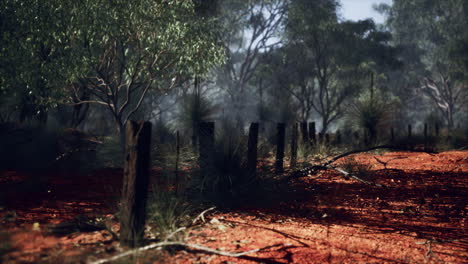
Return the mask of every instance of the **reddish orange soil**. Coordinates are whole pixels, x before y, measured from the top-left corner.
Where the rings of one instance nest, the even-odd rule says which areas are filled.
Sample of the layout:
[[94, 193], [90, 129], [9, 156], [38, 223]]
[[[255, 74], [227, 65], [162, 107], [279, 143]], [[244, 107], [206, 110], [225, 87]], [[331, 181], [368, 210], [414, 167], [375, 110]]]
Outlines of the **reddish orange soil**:
[[[186, 242], [198, 244], [225, 251], [237, 252], [272, 246], [264, 250], [237, 258], [219, 256], [185, 249], [171, 250], [172, 254], [158, 251], [145, 251], [137, 263], [400, 263], [466, 263], [468, 256], [468, 239], [466, 229], [468, 186], [468, 152], [454, 151], [437, 154], [395, 152], [378, 155], [367, 154], [355, 156], [356, 160], [367, 163], [373, 169], [368, 179], [387, 186], [383, 188], [368, 186], [351, 179], [346, 179], [328, 170], [319, 177], [295, 179], [291, 184], [280, 186], [271, 193], [266, 201], [253, 202], [239, 208], [212, 212], [207, 215], [207, 222], [188, 231]], [[38, 230], [49, 224], [71, 219], [78, 214], [95, 215], [104, 215], [112, 213], [121, 180], [121, 171], [106, 170], [75, 180], [79, 176], [58, 174], [49, 175], [45, 191], [34, 193], [14, 187], [27, 178], [23, 173], [0, 172], [0, 194], [7, 203], [0, 211], [1, 227], [10, 235], [12, 250], [4, 256], [4, 263], [79, 263], [111, 256], [122, 250], [106, 231], [79, 233], [58, 237], [47, 235]], [[374, 156], [386, 164], [379, 163]]]

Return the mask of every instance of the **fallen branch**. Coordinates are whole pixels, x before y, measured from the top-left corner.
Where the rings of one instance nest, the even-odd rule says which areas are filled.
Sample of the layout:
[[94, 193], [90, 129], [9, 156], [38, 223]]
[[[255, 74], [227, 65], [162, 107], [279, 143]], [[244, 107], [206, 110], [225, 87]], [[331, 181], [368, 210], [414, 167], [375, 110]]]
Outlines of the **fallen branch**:
[[94, 262], [90, 262], [90, 264], [99, 264], [106, 263], [117, 260], [124, 257], [132, 255], [136, 255], [141, 252], [161, 247], [174, 246], [180, 246], [190, 248], [209, 253], [230, 257], [239, 257], [264, 250], [270, 248], [278, 246], [288, 246], [288, 244], [277, 244], [257, 249], [241, 252], [232, 252], [222, 251], [203, 246], [197, 244], [193, 244], [180, 242], [159, 242], [135, 249], [127, 251], [117, 255], [110, 258], [99, 260]]
[[[322, 164], [313, 166], [303, 169], [295, 171], [289, 177], [285, 178], [285, 181], [289, 181], [292, 178], [297, 178], [306, 176], [317, 173], [319, 171], [323, 170], [332, 169], [336, 170], [338, 169], [330, 165], [340, 159], [350, 155], [355, 154], [366, 152], [379, 149], [389, 149], [402, 151], [419, 152], [423, 152], [431, 155], [438, 152], [430, 152], [422, 150], [404, 148], [392, 145], [379, 145], [381, 146], [376, 146], [368, 148], [349, 151], [332, 158], [326, 162]], [[364, 183], [369, 183], [368, 181], [364, 181], [361, 179], [353, 175], [354, 176], [348, 176]], [[370, 184], [372, 185], [381, 187], [384, 185], [376, 184]], [[344, 171], [339, 171], [342, 173]]]
[[339, 172], [343, 174], [347, 177], [349, 177], [357, 180], [365, 184], [380, 187], [387, 187], [384, 185], [375, 183], [367, 181], [356, 176], [342, 169], [335, 167], [329, 165], [328, 168], [332, 169]]

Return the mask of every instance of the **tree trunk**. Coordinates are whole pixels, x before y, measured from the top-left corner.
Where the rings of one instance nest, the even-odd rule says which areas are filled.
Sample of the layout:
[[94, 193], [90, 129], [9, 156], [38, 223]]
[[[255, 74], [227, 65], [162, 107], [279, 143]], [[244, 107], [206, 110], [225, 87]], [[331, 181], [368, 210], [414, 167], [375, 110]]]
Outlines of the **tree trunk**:
[[284, 148], [285, 150], [285, 124], [283, 123], [278, 123], [277, 126], [277, 148], [275, 166], [276, 172], [279, 173], [283, 172]]
[[124, 170], [124, 179], [122, 192], [120, 226], [121, 224], [120, 241], [122, 245], [133, 247], [141, 246], [143, 240], [145, 220], [146, 216], [146, 205], [148, 186], [150, 160], [151, 126], [151, 122], [140, 122], [128, 121], [126, 129], [126, 154]]

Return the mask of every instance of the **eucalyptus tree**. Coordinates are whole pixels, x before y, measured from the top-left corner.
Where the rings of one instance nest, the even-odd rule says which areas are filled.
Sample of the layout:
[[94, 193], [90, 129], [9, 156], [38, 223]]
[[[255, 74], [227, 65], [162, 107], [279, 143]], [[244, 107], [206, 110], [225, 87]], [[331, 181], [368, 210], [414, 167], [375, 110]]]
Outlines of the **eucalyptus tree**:
[[[348, 21], [340, 22], [336, 12], [339, 2], [332, 0], [316, 0], [312, 1], [298, 0], [291, 3], [289, 10], [286, 30], [288, 41], [286, 45], [291, 47], [284, 55], [291, 58], [282, 61], [288, 62], [295, 69], [293, 73], [286, 73], [293, 76], [290, 83], [284, 86], [298, 101], [301, 109], [303, 121], [307, 121], [312, 112], [316, 112], [321, 118], [322, 133], [326, 131], [331, 123], [336, 121], [343, 116], [346, 105], [354, 96], [358, 95], [363, 86], [362, 80], [367, 79], [383, 65], [394, 59], [395, 54], [389, 45], [390, 37], [388, 33], [379, 31], [371, 19], [356, 22]], [[364, 65], [375, 65], [370, 68]]]
[[70, 7], [70, 2], [64, 1], [41, 1], [27, 0], [23, 1], [5, 0], [0, 2], [0, 73], [1, 113], [5, 119], [18, 119], [22, 121], [33, 118], [45, 122], [47, 118], [47, 111], [56, 106], [57, 100], [61, 94], [59, 88], [72, 78], [75, 63], [73, 54], [70, 49], [71, 40], [70, 27], [71, 18], [66, 13]]
[[247, 98], [249, 95], [248, 91], [249, 85], [258, 69], [260, 61], [260, 57], [270, 52], [281, 43], [281, 31], [284, 21], [286, 13], [288, 1], [282, 0], [221, 0], [220, 5], [219, 14], [224, 30], [222, 37], [226, 54], [226, 62], [217, 74], [217, 80], [227, 93], [229, 98], [229, 102], [237, 113], [236, 117], [238, 125], [242, 124], [242, 117], [241, 113], [246, 106]]
[[395, 0], [392, 6], [380, 5], [379, 9], [388, 15], [387, 26], [395, 36], [395, 44], [406, 48], [402, 57], [405, 63], [405, 70], [403, 75], [410, 77], [409, 87], [415, 88], [415, 91], [420, 91], [432, 102], [434, 106], [444, 118], [449, 128], [453, 127], [456, 115], [465, 108], [468, 101], [468, 86], [466, 70], [463, 60], [463, 57], [466, 63], [467, 52], [462, 43], [467, 43], [468, 19], [468, 6], [466, 1], [460, 0], [441, 1], [433, 0]]
[[[104, 106], [111, 114], [119, 132], [123, 132], [123, 126], [140, 107], [149, 90], [169, 91], [194, 75], [202, 75], [215, 65], [223, 61], [223, 50], [218, 43], [213, 21], [198, 13], [199, 9], [193, 1], [177, 0], [165, 1], [161, 0], [115, 1], [100, 0], [64, 1], [40, 1], [36, 0], [22, 1], [7, 0], [1, 3], [2, 17], [4, 12], [10, 16], [5, 20], [13, 26], [7, 26], [13, 36], [3, 34], [2, 39], [8, 46], [2, 50], [2, 62], [15, 65], [15, 76], [28, 75], [38, 78], [32, 69], [46, 65], [52, 78], [41, 77], [48, 93], [57, 93], [56, 101], [74, 105], [95, 104]], [[8, 86], [21, 85], [12, 80], [2, 80]], [[35, 10], [44, 10], [38, 15]], [[16, 55], [22, 60], [15, 60]], [[14, 46], [20, 46], [15, 51]], [[2, 64], [2, 70], [7, 70]]]

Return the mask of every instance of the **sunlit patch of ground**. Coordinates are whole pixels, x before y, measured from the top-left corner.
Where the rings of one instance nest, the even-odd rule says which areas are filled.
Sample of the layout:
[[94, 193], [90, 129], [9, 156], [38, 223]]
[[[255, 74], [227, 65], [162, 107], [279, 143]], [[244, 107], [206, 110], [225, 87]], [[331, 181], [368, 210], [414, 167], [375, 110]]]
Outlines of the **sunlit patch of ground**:
[[[194, 251], [180, 250], [175, 254], [148, 252], [144, 253], [142, 263], [150, 261], [157, 263], [463, 263], [468, 257], [468, 243], [466, 228], [468, 185], [468, 152], [455, 151], [431, 155], [424, 153], [392, 152], [379, 155], [365, 154], [355, 155], [356, 160], [367, 163], [371, 169], [370, 180], [386, 185], [387, 188], [371, 187], [328, 171], [318, 178], [295, 179], [292, 184], [280, 188], [265, 201], [250, 203], [235, 210], [214, 212], [207, 217], [207, 223], [189, 231], [187, 241], [226, 251], [243, 251], [270, 246], [270, 248], [238, 258], [223, 257]], [[71, 220], [78, 214], [95, 215], [104, 215], [115, 212], [116, 198], [120, 189], [122, 171], [116, 170], [106, 170], [89, 175], [78, 176], [55, 174], [49, 175], [45, 189], [37, 192], [17, 192], [12, 188], [29, 177], [15, 172], [1, 172], [0, 177], [0, 188], [5, 204], [0, 211], [1, 225], [10, 235], [12, 251], [5, 256], [4, 263], [72, 263], [114, 255], [121, 250], [106, 230], [87, 233], [76, 233], [63, 236], [46, 235], [43, 230], [47, 224]]]

